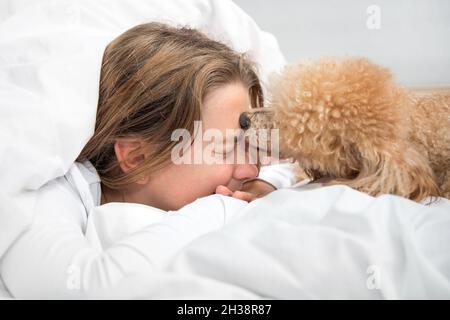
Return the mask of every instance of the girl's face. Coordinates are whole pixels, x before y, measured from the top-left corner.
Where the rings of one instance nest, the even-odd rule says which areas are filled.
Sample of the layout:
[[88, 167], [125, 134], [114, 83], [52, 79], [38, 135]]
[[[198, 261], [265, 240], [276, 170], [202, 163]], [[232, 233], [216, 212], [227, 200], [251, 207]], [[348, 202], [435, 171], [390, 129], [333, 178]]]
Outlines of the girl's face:
[[[258, 173], [256, 165], [249, 163], [248, 154], [246, 154], [246, 161], [238, 163], [235, 158], [236, 149], [232, 139], [226, 139], [226, 137], [239, 132], [239, 117], [241, 113], [250, 110], [250, 101], [247, 89], [241, 83], [232, 83], [212, 91], [205, 99], [202, 114], [202, 129], [204, 133], [211, 129], [216, 129], [216, 133], [220, 132], [225, 140], [221, 148], [216, 148], [217, 153], [211, 153], [216, 159], [224, 157], [222, 163], [207, 163], [203, 160], [198, 164], [176, 164], [172, 162], [165, 168], [151, 175], [145, 184], [135, 184], [126, 191], [126, 201], [141, 203], [165, 210], [176, 210], [191, 202], [195, 201], [197, 198], [213, 194], [219, 185], [223, 185], [234, 191], [240, 188], [244, 180], [256, 177]], [[193, 147], [198, 145], [195, 141], [187, 152], [194, 154]], [[203, 142], [203, 150], [213, 140]], [[200, 135], [196, 135], [195, 139], [200, 139]], [[203, 135], [203, 140], [207, 140]], [[230, 152], [232, 157], [230, 162]]]

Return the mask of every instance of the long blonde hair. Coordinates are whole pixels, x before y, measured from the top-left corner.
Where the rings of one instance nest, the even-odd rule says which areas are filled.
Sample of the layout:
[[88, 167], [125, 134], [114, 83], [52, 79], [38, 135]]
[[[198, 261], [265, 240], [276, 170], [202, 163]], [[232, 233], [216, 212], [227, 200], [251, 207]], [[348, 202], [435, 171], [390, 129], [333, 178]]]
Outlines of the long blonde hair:
[[[263, 107], [263, 92], [254, 65], [243, 55], [235, 52], [226, 45], [210, 39], [199, 31], [188, 28], [177, 28], [159, 23], [147, 23], [132, 28], [113, 40], [105, 49], [101, 70], [99, 96], [95, 132], [78, 157], [77, 161], [89, 160], [97, 170], [103, 185], [109, 188], [118, 190], [163, 167], [170, 161], [171, 150], [177, 142], [170, 139], [174, 129], [183, 128], [193, 133], [195, 121], [201, 119], [201, 107], [205, 96], [215, 88], [238, 81], [248, 89], [252, 108]], [[125, 137], [139, 138], [152, 147], [152, 156], [147, 158], [144, 163], [128, 173], [123, 173], [115, 156], [114, 145], [117, 139]]]

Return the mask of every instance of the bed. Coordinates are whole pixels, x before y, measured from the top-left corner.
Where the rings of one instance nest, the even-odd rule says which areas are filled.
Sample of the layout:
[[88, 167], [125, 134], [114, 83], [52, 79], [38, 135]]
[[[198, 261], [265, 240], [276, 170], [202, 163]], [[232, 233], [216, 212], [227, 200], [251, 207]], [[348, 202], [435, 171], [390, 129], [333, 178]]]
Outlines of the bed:
[[[299, 184], [293, 187], [276, 191], [263, 198], [253, 202], [243, 209], [238, 219], [220, 230], [203, 235], [189, 243], [170, 258], [162, 262], [157, 272], [130, 275], [107, 292], [97, 294], [110, 298], [189, 299], [193, 298], [252, 299], [445, 299], [450, 297], [450, 252], [448, 248], [450, 237], [450, 201], [442, 198], [430, 205], [419, 204], [397, 196], [385, 195], [375, 198], [343, 186], [324, 187], [318, 184]], [[108, 215], [108, 219], [95, 219], [103, 222], [96, 229], [97, 239], [105, 238], [102, 245], [112, 245], [123, 233], [114, 238], [114, 232], [120, 222], [122, 230], [124, 221], [120, 216], [126, 214], [116, 208], [115, 215], [106, 211], [93, 212], [91, 217], [97, 214]], [[130, 232], [140, 227], [134, 225]]]
[[[291, 188], [281, 189], [250, 203], [239, 213], [239, 217], [223, 228], [203, 235], [189, 242], [168, 257], [155, 261], [153, 267], [146, 272], [129, 274], [106, 289], [98, 290], [89, 298], [100, 299], [448, 299], [450, 295], [450, 232], [450, 201], [442, 198], [429, 205], [420, 204], [397, 196], [385, 195], [375, 198], [341, 185], [324, 187], [319, 184], [298, 184]], [[108, 207], [103, 206], [97, 207], [90, 213], [86, 235], [93, 247], [105, 249], [126, 237], [158, 221], [150, 217], [153, 211], [142, 206], [131, 206], [124, 203]], [[0, 286], [1, 298], [11, 298], [6, 288]]]

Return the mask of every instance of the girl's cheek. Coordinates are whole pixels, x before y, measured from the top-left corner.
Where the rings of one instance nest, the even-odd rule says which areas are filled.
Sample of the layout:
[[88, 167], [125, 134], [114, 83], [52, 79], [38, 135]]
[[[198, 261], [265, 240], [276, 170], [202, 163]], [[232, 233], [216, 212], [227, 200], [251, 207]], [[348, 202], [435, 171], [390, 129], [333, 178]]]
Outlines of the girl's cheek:
[[214, 177], [214, 179], [210, 179], [214, 181], [215, 186], [220, 185], [227, 185], [232, 178], [233, 172], [233, 166], [224, 164], [222, 165], [217, 165], [213, 167], [216, 167], [212, 169], [211, 177]]

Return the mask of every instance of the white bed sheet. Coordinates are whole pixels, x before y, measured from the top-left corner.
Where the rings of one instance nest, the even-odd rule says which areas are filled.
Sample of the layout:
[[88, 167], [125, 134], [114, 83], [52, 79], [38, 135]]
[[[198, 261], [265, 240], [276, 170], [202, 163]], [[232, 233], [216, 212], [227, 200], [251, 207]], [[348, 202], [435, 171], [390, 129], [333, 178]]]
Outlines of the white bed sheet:
[[[277, 191], [248, 205], [242, 213], [241, 218], [219, 231], [204, 235], [191, 242], [174, 256], [165, 266], [161, 272], [130, 275], [112, 290], [98, 293], [98, 297], [117, 298], [181, 299], [188, 298], [252, 299], [256, 298], [291, 299], [450, 299], [450, 201], [442, 198], [428, 207], [396, 196], [386, 195], [374, 198], [344, 186], [319, 187], [315, 184]], [[111, 242], [118, 223], [124, 224], [127, 218], [127, 212], [123, 212], [121, 217], [115, 213], [114, 219], [98, 219], [103, 222], [96, 232], [96, 236], [102, 238], [102, 231]], [[127, 223], [134, 226], [129, 231], [138, 227], [135, 220]], [[140, 219], [145, 226], [146, 219]]]

